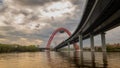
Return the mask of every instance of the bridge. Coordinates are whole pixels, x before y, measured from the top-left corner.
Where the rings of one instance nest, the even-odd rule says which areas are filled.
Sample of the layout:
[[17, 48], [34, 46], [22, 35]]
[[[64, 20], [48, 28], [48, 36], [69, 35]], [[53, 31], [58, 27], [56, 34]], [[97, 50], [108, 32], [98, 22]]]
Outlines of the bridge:
[[[62, 33], [66, 32], [69, 36], [71, 36], [71, 32], [65, 28], [61, 27], [61, 28], [56, 29], [52, 34], [50, 37], [46, 46], [47, 46], [46, 49], [49, 50], [50, 50], [50, 45], [53, 39], [57, 32], [58, 34], [58, 32]], [[75, 49], [78, 50], [79, 50], [79, 45], [78, 47], [77, 43], [73, 43]]]
[[[105, 32], [114, 28], [120, 26], [120, 4], [119, 6], [120, 0], [88, 0], [88, 3], [87, 1], [86, 7], [84, 11], [82, 19], [79, 24], [77, 28], [73, 34], [72, 35], [71, 34], [69, 38], [62, 42], [53, 49], [56, 50], [57, 50], [69, 45], [72, 44], [79, 42], [80, 47], [80, 51], [83, 51], [83, 40], [90, 38], [91, 47], [91, 51], [95, 51], [94, 44], [94, 36], [98, 35], [99, 34], [101, 35], [102, 51], [105, 52], [106, 52], [106, 47]], [[47, 47], [49, 43], [50, 42], [48, 42]]]
[[[62, 42], [53, 49], [56, 50], [57, 50], [66, 46], [70, 46], [70, 44], [74, 44], [78, 42], [79, 42], [81, 54], [82, 54], [83, 48], [83, 40], [88, 39], [86, 38], [90, 38], [91, 52], [93, 52], [90, 54], [94, 55], [93, 56], [95, 55], [93, 54], [92, 54], [95, 50], [94, 43], [94, 36], [100, 34], [101, 36], [102, 49], [103, 53], [103, 60], [106, 64], [107, 62], [106, 44], [105, 33], [105, 32], [114, 28], [118, 26], [120, 26], [120, 4], [119, 6], [120, 0], [88, 0], [84, 13], [82, 19], [79, 24], [77, 28], [73, 34], [72, 35], [71, 34], [69, 38]], [[69, 48], [70, 50], [70, 47]]]
[[[105, 32], [114, 28], [120, 26], [120, 0], [88, 0], [88, 3], [87, 1], [86, 7], [84, 11], [82, 19], [79, 24], [77, 28], [73, 34], [72, 35], [71, 34], [69, 38], [62, 42], [54, 48], [54, 50], [58, 50], [66, 46], [68, 46], [68, 50], [70, 51], [70, 44], [74, 44], [78, 42], [79, 42], [81, 55], [83, 55], [83, 40], [90, 38], [91, 52], [91, 53], [93, 60], [95, 60], [94, 55], [95, 57], [94, 52], [95, 52], [94, 41], [94, 36], [100, 34], [101, 36], [102, 49], [103, 53], [103, 62], [105, 62], [104, 66], [105, 65], [106, 67], [107, 63], [107, 58], [106, 45]], [[53, 34], [54, 35], [56, 32]], [[51, 42], [51, 39], [50, 40]], [[48, 43], [49, 45], [49, 42]]]
[[57, 50], [66, 46], [70, 46], [69, 45], [74, 43], [79, 42], [80, 46], [80, 49], [82, 52], [83, 48], [83, 40], [89, 38], [90, 38], [91, 46], [91, 51], [94, 51], [94, 36], [100, 34], [101, 34], [101, 38], [102, 48], [103, 51], [106, 51], [105, 40], [105, 32], [114, 28], [118, 26], [120, 26], [120, 4], [119, 6], [120, 0], [88, 0], [84, 13], [82, 19], [79, 24], [76, 30], [75, 31], [69, 38], [62, 42], [53, 49]]

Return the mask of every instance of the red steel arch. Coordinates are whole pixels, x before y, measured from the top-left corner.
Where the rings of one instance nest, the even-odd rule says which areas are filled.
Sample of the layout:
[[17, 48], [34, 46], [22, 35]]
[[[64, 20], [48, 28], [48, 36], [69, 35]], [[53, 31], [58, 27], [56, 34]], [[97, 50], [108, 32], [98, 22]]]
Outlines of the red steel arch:
[[[62, 31], [66, 32], [70, 37], [71, 35], [70, 31], [69, 31], [66, 29], [61, 27], [61, 28], [56, 29], [52, 34], [49, 39], [47, 45], [47, 47], [45, 48], [50, 49], [50, 45], [56, 33]], [[73, 44], [75, 49], [75, 50], [79, 50], [79, 46], [75, 43]]]

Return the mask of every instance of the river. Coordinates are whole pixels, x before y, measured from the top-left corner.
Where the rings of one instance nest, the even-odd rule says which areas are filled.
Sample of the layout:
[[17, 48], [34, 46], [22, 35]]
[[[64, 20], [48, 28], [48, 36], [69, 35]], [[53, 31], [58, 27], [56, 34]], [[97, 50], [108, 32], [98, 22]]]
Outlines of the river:
[[33, 52], [17, 53], [1, 53], [0, 56], [0, 68], [120, 68], [120, 52], [108, 52], [107, 55], [107, 62], [103, 61], [103, 56], [102, 52], [95, 52], [94, 54], [90, 52], [83, 52], [83, 53], [71, 51], [72, 52], [67, 52], [68, 51], [64, 52]]

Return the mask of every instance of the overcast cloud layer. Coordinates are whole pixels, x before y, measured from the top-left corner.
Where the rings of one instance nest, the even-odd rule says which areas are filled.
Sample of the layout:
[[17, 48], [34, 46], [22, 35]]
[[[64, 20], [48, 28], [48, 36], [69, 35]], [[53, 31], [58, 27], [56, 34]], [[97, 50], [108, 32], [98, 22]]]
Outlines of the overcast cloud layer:
[[[0, 43], [7, 43], [25, 45], [30, 45], [32, 44], [41, 45], [41, 47], [45, 47], [50, 36], [54, 30], [60, 27], [63, 27], [69, 30], [70, 30], [71, 33], [73, 33], [81, 19], [83, 11], [84, 11], [84, 7], [86, 3], [86, 0], [4, 0], [4, 2], [0, 4]], [[120, 37], [120, 27], [119, 27], [113, 31], [108, 33], [110, 34], [106, 37], [110, 36], [109, 40], [110, 39], [112, 38], [113, 39], [108, 41], [110, 42], [114, 40], [113, 37], [116, 39], [116, 37], [119, 43], [120, 39], [120, 38], [117, 37]], [[59, 44], [59, 43], [69, 37], [65, 34], [60, 34], [58, 33], [55, 37], [53, 41], [52, 45], [54, 45], [54, 43]], [[112, 35], [112, 34], [114, 31], [115, 35]]]

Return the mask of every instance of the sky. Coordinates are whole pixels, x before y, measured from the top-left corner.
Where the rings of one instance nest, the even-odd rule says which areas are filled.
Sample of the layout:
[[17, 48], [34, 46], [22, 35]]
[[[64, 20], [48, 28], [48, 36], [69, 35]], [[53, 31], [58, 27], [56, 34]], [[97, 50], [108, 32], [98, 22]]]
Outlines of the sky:
[[[80, 19], [81, 21], [85, 6], [87, 1], [85, 0], [0, 0], [0, 43], [14, 44], [27, 45], [33, 45], [31, 44], [39, 45], [42, 47], [46, 47], [47, 42], [51, 34], [58, 28], [63, 27], [67, 29], [72, 33], [74, 32], [80, 22]], [[120, 42], [120, 27], [118, 27], [114, 29], [107, 32], [106, 35], [107, 43], [116, 43]], [[64, 33], [63, 34], [57, 33], [55, 36], [51, 45], [55, 46], [55, 44], [58, 44], [64, 40], [68, 38], [68, 35]], [[95, 43], [98, 45], [100, 42], [99, 35], [95, 37]], [[89, 44], [89, 39], [88, 39], [84, 41], [86, 46], [90, 45]]]

